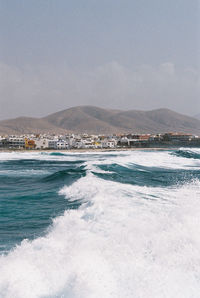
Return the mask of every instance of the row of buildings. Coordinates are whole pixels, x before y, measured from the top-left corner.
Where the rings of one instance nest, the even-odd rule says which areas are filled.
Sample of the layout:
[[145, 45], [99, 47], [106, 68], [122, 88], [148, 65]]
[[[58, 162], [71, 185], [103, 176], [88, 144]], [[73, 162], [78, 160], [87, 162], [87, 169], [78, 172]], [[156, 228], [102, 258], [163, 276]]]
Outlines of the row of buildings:
[[40, 135], [24, 135], [16, 136], [12, 135], [6, 136], [0, 136], [0, 149], [7, 149], [48, 150], [52, 149], [56, 150], [75, 149], [85, 149], [89, 148], [91, 149], [106, 148], [110, 149], [127, 147], [145, 148], [158, 147], [174, 147], [179, 146], [200, 147], [200, 137], [191, 134], [179, 133], [173, 133], [169, 133], [159, 134], [135, 134], [113, 135], [90, 135], [86, 134], [50, 135], [46, 134]]

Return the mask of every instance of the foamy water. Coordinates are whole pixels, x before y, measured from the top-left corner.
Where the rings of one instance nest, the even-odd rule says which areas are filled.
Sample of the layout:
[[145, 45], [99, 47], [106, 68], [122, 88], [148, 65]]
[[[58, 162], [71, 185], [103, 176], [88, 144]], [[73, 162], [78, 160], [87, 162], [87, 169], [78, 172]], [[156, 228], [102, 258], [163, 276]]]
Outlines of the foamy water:
[[[61, 186], [57, 193], [58, 197], [63, 196], [69, 203], [82, 202], [78, 209], [68, 209], [60, 216], [56, 216], [43, 237], [37, 237], [33, 240], [23, 240], [19, 245], [0, 257], [0, 297], [81, 297], [93, 298], [106, 297], [177, 298], [199, 297], [200, 289], [200, 223], [199, 219], [200, 209], [200, 160], [191, 154], [200, 154], [200, 149], [189, 149], [190, 157], [184, 157], [185, 152], [183, 148], [176, 152], [164, 151], [153, 152], [149, 151], [117, 152], [106, 154], [69, 154], [59, 156], [35, 154], [28, 155], [15, 153], [11, 157], [8, 153], [0, 156], [1, 162], [12, 159], [19, 160], [27, 159], [59, 161], [68, 161], [82, 160], [82, 165], [86, 171], [84, 175], [70, 184]], [[176, 176], [177, 183], [169, 179]], [[163, 183], [168, 179], [168, 184]]]

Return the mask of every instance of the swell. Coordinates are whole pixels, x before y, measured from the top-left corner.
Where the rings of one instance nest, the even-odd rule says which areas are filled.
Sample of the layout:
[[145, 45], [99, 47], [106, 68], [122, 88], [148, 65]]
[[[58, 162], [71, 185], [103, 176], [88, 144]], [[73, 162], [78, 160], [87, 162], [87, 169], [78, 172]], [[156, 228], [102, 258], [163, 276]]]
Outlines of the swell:
[[[110, 156], [89, 154], [81, 159], [84, 163], [80, 162], [80, 156], [74, 157], [79, 161], [71, 163], [62, 157], [57, 156], [55, 161], [37, 162], [23, 163], [16, 170], [31, 166], [35, 169], [47, 169], [48, 173], [41, 176], [31, 176], [27, 179], [23, 178], [24, 187], [20, 190], [13, 183], [11, 191], [7, 183], [8, 195], [4, 197], [7, 208], [1, 208], [7, 221], [0, 225], [3, 237], [7, 240], [6, 227], [11, 238], [16, 242], [9, 243], [8, 248], [13, 247], [13, 243], [19, 244], [7, 254], [0, 257], [0, 289], [1, 297], [31, 298], [46, 297], [108, 297], [125, 298], [142, 297], [159, 298], [164, 297], [173, 298], [178, 295], [183, 298], [194, 297], [200, 290], [200, 260], [199, 256], [200, 244], [199, 238], [200, 188], [199, 165], [198, 161], [161, 152], [131, 152], [117, 157], [117, 153]], [[15, 197], [11, 194], [17, 189], [18, 193]], [[16, 239], [19, 232], [21, 238]]]
[[46, 152], [41, 154], [45, 155], [56, 156], [64, 156], [67, 154], [60, 152], [56, 152], [46, 153]]
[[192, 170], [191, 168], [187, 169], [170, 169], [158, 167], [147, 167], [136, 164], [130, 164], [127, 166], [123, 166], [118, 164], [114, 164], [108, 165], [97, 165], [104, 173], [98, 172], [92, 172], [97, 176], [103, 179], [122, 183], [142, 186], [161, 187], [166, 187], [178, 185], [183, 185], [191, 182], [196, 179], [200, 179], [200, 168]]
[[200, 152], [196, 151], [198, 152], [192, 151], [194, 150], [181, 149], [179, 150], [178, 150], [172, 153], [174, 155], [178, 157], [190, 158], [195, 159], [200, 159]]
[[199, 252], [200, 247], [199, 236], [199, 214], [200, 210], [199, 193], [199, 180], [183, 187], [156, 188], [127, 185], [98, 178], [89, 172], [88, 174], [69, 186], [65, 186], [59, 193], [71, 201], [79, 199], [85, 202], [79, 210], [68, 210], [62, 216], [55, 218], [51, 227], [45, 237], [40, 237], [32, 241], [25, 241], [8, 255], [0, 257], [0, 290], [2, 297], [32, 297], [85, 297], [89, 298], [98, 297], [118, 298], [149, 297], [158, 298], [165, 297], [172, 298], [176, 292], [182, 298], [194, 297], [200, 290], [199, 281], [200, 265]]
[[10, 161], [5, 167], [1, 167], [2, 171], [0, 179], [0, 212], [1, 216], [0, 221], [0, 251], [7, 251], [26, 238], [31, 239], [38, 237], [45, 232], [48, 227], [52, 224], [52, 219], [62, 214], [65, 210], [76, 209], [80, 206], [81, 202], [77, 200], [76, 202], [71, 202], [63, 196], [58, 196], [58, 190], [65, 185], [69, 185], [85, 175], [86, 171], [83, 166], [80, 165], [80, 162], [64, 162], [61, 164], [45, 162], [44, 164], [37, 160], [32, 166], [28, 161], [25, 162], [17, 161], [17, 166]]
[[63, 180], [70, 179], [70, 181], [76, 180], [86, 175], [86, 171], [83, 165], [79, 167], [75, 168], [70, 168], [63, 170], [61, 170], [49, 175], [42, 179], [43, 182], [55, 182]]
[[10, 166], [8, 165], [15, 166], [21, 166], [19, 165], [25, 166], [29, 166], [34, 165], [37, 163], [38, 166], [43, 165], [50, 165], [69, 164], [73, 165], [80, 164], [84, 162], [84, 160], [76, 160], [58, 159], [53, 160], [49, 159], [18, 159], [14, 160], [4, 160], [0, 162], [7, 165], [5, 166]]

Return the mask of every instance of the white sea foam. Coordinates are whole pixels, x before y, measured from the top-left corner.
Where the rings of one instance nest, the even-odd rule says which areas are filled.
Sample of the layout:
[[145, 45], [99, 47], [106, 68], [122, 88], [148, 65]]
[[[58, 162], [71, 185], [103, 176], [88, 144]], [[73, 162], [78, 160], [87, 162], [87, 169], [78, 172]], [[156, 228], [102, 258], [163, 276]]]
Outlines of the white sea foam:
[[37, 169], [37, 170], [32, 169], [26, 170], [28, 169], [22, 170], [17, 169], [13, 170], [8, 170], [9, 169], [5, 170], [0, 170], [0, 176], [2, 176], [3, 175], [16, 177], [16, 173], [18, 177], [21, 176], [27, 176], [25, 177], [29, 176], [38, 175], [40, 176], [49, 174], [49, 171], [45, 170], [41, 170]]
[[189, 148], [181, 147], [180, 150], [183, 151], [194, 153], [200, 154], [200, 148]]
[[[171, 151], [162, 151], [136, 150], [131, 151], [122, 151], [100, 152], [74, 153], [76, 152], [62, 152], [62, 155], [51, 155], [51, 153], [45, 152], [0, 152], [0, 161], [13, 160], [23, 160], [32, 159], [36, 160], [63, 161], [72, 161], [81, 160], [85, 161], [88, 167], [93, 167], [93, 169], [95, 165], [118, 163], [117, 164], [129, 167], [132, 164], [138, 164], [142, 166], [149, 167], [158, 167], [176, 169], [193, 169], [200, 167], [200, 160], [191, 158], [179, 157], [175, 155], [171, 154]], [[186, 150], [194, 153], [198, 153], [200, 152], [198, 148], [181, 148], [182, 151]]]
[[104, 181], [90, 174], [68, 187], [64, 187], [60, 192], [72, 200], [83, 199], [85, 202], [79, 210], [73, 211], [66, 211], [63, 216], [56, 218], [51, 229], [45, 237], [37, 239], [31, 242], [25, 241], [13, 251], [0, 259], [0, 292], [2, 297], [85, 297], [89, 298], [100, 297], [179, 297], [183, 298], [198, 297], [200, 290], [200, 240], [199, 236], [200, 228], [199, 216], [200, 210], [200, 183], [196, 181], [181, 188], [154, 188], [125, 185], [114, 182]]
[[[155, 167], [167, 169], [187, 169], [198, 170], [200, 166], [200, 160], [196, 159], [177, 156], [172, 154], [171, 151], [141, 151], [128, 151], [123, 154], [112, 154], [112, 156], [108, 158], [103, 158], [99, 159], [93, 158], [87, 159], [86, 164], [88, 168], [94, 168], [94, 163], [96, 166], [103, 165], [116, 164], [127, 167], [131, 167], [134, 165], [139, 165], [145, 167], [151, 167], [149, 168]], [[190, 152], [193, 152], [192, 148]]]
[[[16, 248], [7, 255], [0, 257], [0, 297], [13, 298], [59, 297], [88, 298], [97, 298], [101, 297], [110, 298], [175, 298], [179, 297], [186, 298], [199, 297], [200, 289], [200, 223], [199, 219], [200, 209], [200, 184], [199, 180], [180, 186], [164, 188], [160, 187], [145, 187], [134, 185], [122, 184], [97, 178], [90, 171], [92, 162], [90, 159], [88, 167], [88, 174], [71, 185], [60, 190], [60, 194], [64, 194], [70, 200], [82, 200], [83, 204], [78, 210], [65, 211], [64, 215], [56, 218], [45, 237], [40, 237], [33, 241], [24, 241]], [[166, 157], [171, 168], [174, 161], [183, 163], [181, 167], [185, 167], [186, 159], [173, 156], [166, 152], [149, 152], [149, 158], [142, 152], [131, 152], [122, 156], [110, 157], [119, 163], [124, 164], [135, 161], [145, 164], [166, 163], [161, 159]], [[99, 160], [93, 159], [94, 165]], [[194, 161], [190, 159], [190, 167]], [[106, 163], [102, 159], [99, 163]]]
[[76, 155], [71, 154], [53, 155], [47, 152], [0, 152], [0, 161], [19, 160], [27, 160], [31, 159], [36, 160], [50, 160], [48, 161], [65, 160], [73, 161], [77, 160], [77, 159]]

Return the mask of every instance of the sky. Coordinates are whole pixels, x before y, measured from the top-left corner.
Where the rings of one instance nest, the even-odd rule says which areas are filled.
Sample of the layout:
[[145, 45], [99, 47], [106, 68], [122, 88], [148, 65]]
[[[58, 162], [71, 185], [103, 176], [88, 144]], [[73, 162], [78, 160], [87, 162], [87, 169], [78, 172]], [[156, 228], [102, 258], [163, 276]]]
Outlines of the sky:
[[200, 8], [200, 0], [75, 0], [0, 0], [0, 120], [21, 116], [41, 117], [60, 110], [79, 105], [93, 105], [101, 107], [127, 110], [131, 109], [144, 110], [150, 110], [160, 108], [168, 108], [187, 115], [194, 115], [200, 113]]

